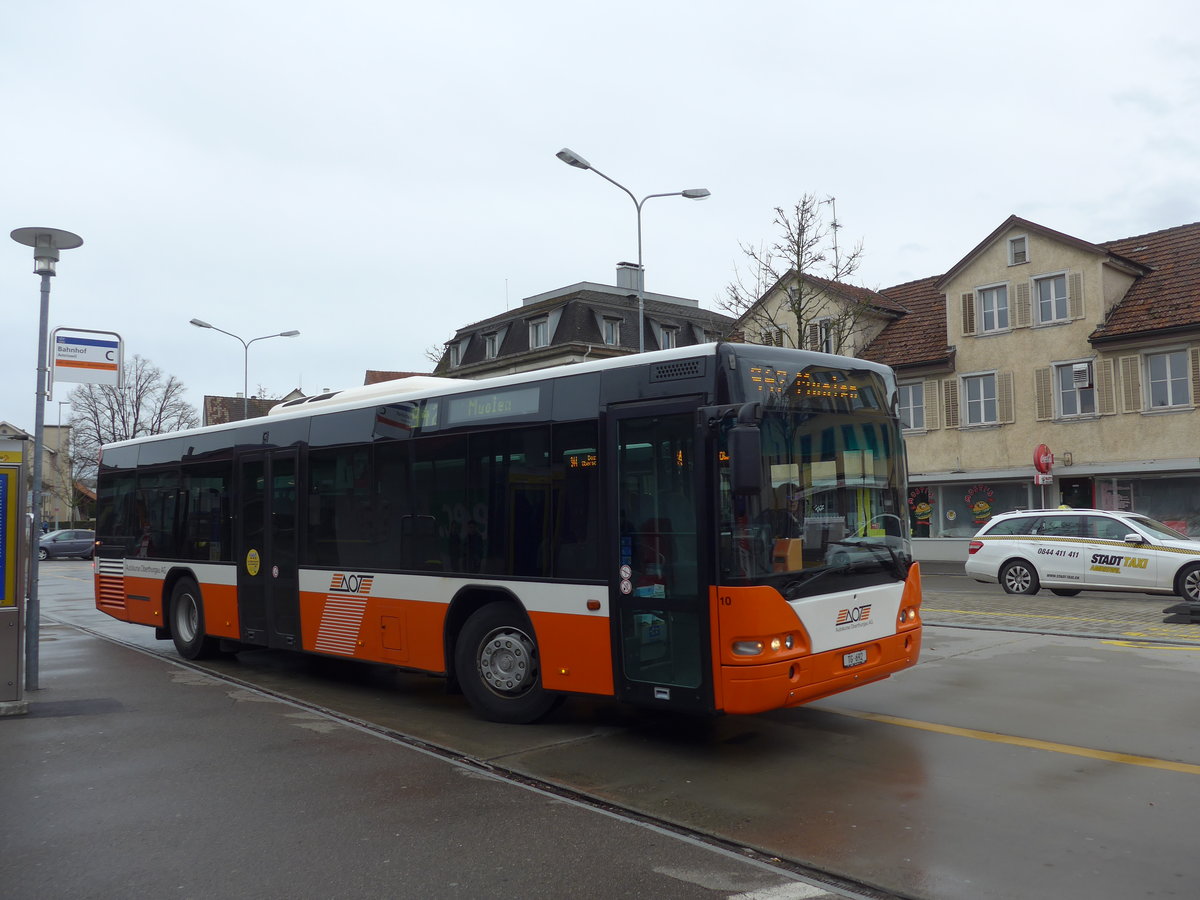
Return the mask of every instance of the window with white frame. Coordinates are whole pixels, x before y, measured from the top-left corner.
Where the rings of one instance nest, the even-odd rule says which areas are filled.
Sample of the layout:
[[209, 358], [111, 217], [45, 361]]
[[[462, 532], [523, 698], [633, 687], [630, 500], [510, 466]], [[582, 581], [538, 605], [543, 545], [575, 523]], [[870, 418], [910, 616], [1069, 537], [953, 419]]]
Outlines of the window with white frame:
[[1059, 414], [1064, 417], [1096, 415], [1096, 395], [1093, 378], [1093, 367], [1091, 362], [1078, 362], [1055, 365], [1055, 387]]
[[994, 373], [967, 376], [962, 379], [964, 401], [965, 424], [972, 425], [994, 424], [999, 422], [998, 415], [996, 377]]
[[1026, 236], [1021, 235], [1010, 238], [1008, 243], [1009, 257], [1009, 265], [1018, 265], [1026, 263], [1029, 261]]
[[458, 342], [455, 342], [448, 345], [448, 362], [450, 367], [456, 367], [460, 365], [460, 346]]
[[531, 350], [548, 346], [549, 341], [548, 330], [548, 320], [544, 318], [540, 319], [532, 320], [529, 323], [529, 344]]
[[1045, 323], [1065, 321], [1069, 318], [1069, 308], [1067, 292], [1067, 281], [1065, 273], [1034, 279], [1037, 319], [1038, 323]]
[[620, 330], [621, 320], [617, 318], [605, 318], [603, 323], [604, 325], [603, 336], [605, 345], [615, 346], [620, 344]]
[[495, 359], [498, 354], [498, 334], [494, 332], [483, 335], [484, 347], [484, 354], [486, 359]]
[[678, 328], [674, 327], [669, 327], [663, 326], [660, 331], [661, 335], [661, 349], [670, 349], [678, 346]]
[[1145, 354], [1146, 388], [1149, 409], [1158, 409], [1181, 406], [1185, 406], [1191, 403], [1187, 354], [1184, 350]]
[[981, 330], [985, 332], [992, 331], [1005, 330], [1009, 328], [1008, 285], [997, 285], [978, 289], [979, 306], [981, 314]]
[[923, 430], [925, 426], [925, 414], [924, 383], [902, 384], [898, 386], [899, 412], [903, 428], [909, 430]]
[[823, 318], [818, 321], [819, 329], [819, 348], [821, 352], [832, 354], [836, 352], [834, 336], [835, 334], [833, 318]]

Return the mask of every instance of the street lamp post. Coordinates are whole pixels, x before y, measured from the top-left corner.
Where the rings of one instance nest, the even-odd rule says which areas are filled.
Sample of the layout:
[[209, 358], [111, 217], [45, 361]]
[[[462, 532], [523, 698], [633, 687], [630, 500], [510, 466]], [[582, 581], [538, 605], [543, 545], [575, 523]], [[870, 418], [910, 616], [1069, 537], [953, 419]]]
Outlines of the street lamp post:
[[646, 195], [640, 200], [626, 187], [598, 170], [585, 159], [567, 148], [563, 148], [555, 156], [570, 166], [586, 170], [590, 170], [626, 193], [635, 204], [637, 220], [638, 275], [636, 286], [638, 305], [638, 352], [644, 352], [644, 273], [642, 253], [642, 222], [641, 218], [642, 206], [647, 200], [658, 197], [682, 196], [688, 199], [699, 200], [710, 196], [710, 191], [703, 188]]
[[297, 329], [253, 338], [248, 341], [237, 335], [219, 328], [197, 318], [192, 318], [189, 323], [195, 326], [214, 330], [232, 337], [241, 342], [244, 348], [244, 363], [243, 420], [248, 419], [248, 359], [249, 345], [257, 341], [277, 337], [293, 337], [301, 334]]
[[30, 509], [33, 514], [29, 530], [29, 580], [25, 627], [26, 688], [30, 690], [38, 690], [38, 634], [40, 615], [40, 604], [38, 592], [39, 568], [39, 528], [42, 512], [41, 505], [44, 446], [44, 403], [46, 399], [50, 278], [54, 276], [60, 250], [75, 249], [83, 244], [82, 238], [68, 231], [41, 226], [14, 229], [9, 235], [15, 242], [32, 247], [35, 264], [34, 273], [41, 276], [33, 470]]

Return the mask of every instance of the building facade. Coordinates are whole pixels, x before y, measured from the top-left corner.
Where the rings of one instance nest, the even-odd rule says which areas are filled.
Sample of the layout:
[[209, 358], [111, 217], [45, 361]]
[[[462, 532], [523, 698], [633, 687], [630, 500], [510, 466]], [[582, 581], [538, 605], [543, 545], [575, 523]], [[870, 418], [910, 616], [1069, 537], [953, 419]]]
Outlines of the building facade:
[[963, 559], [968, 539], [995, 513], [1016, 508], [1066, 506], [1137, 510], [1195, 536], [1200, 529], [1200, 223], [1096, 244], [1012, 215], [944, 274], [877, 291], [902, 309], [850, 352], [891, 365], [898, 374], [910, 473], [909, 517], [922, 559]]

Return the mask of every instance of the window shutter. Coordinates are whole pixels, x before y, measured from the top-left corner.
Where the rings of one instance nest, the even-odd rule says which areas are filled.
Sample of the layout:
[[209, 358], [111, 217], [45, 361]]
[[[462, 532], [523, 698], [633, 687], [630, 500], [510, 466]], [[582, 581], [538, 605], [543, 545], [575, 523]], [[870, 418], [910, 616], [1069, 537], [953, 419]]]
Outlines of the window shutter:
[[1036, 420], [1041, 421], [1051, 420], [1054, 416], [1054, 412], [1052, 388], [1052, 370], [1049, 366], [1034, 370], [1035, 386]]
[[1192, 404], [1200, 407], [1200, 350], [1193, 348], [1189, 350], [1191, 376]]
[[1126, 356], [1119, 359], [1122, 388], [1122, 412], [1139, 412], [1142, 407], [1142, 400], [1140, 374], [1140, 356]]
[[820, 350], [821, 340], [821, 331], [819, 323], [812, 323], [806, 326], [807, 340], [808, 349], [813, 350]]
[[961, 297], [962, 331], [963, 335], [970, 335], [975, 334], [975, 295], [972, 293], [963, 293]]
[[924, 382], [923, 390], [925, 401], [924, 412], [926, 430], [938, 429], [940, 425], [939, 406], [938, 402], [940, 386], [938, 380], [929, 380]]
[[785, 346], [785, 331], [782, 327], [775, 330], [774, 339], [774, 346], [781, 347]]
[[960, 424], [960, 417], [958, 397], [958, 384], [957, 379], [952, 378], [942, 381], [943, 417], [945, 428], [957, 428]]
[[1031, 295], [1029, 282], [1018, 282], [1015, 286], [1015, 304], [1013, 312], [1014, 327], [1027, 327], [1031, 325]]
[[1116, 411], [1114, 364], [1113, 359], [1100, 359], [1093, 362], [1098, 413], [1102, 415], [1113, 415]]
[[1003, 424], [1011, 424], [1015, 421], [1014, 406], [1013, 376], [1011, 372], [1001, 372], [996, 375], [997, 389], [997, 409], [999, 422]]
[[1081, 273], [1070, 273], [1067, 280], [1068, 290], [1068, 296], [1069, 314], [1072, 319], [1082, 318], [1084, 315], [1084, 311], [1082, 287], [1082, 277]]

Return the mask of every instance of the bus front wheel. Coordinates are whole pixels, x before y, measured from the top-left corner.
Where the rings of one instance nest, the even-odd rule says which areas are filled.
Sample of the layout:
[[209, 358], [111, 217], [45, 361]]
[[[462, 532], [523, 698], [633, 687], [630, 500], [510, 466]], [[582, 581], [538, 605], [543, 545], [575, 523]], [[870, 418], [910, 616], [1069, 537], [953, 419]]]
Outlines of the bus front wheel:
[[207, 658], [216, 655], [219, 645], [218, 641], [205, 635], [203, 609], [199, 587], [191, 578], [183, 578], [178, 581], [173, 589], [170, 602], [169, 619], [172, 638], [177, 650], [182, 657], [192, 660]]
[[489, 721], [523, 725], [538, 720], [557, 706], [563, 698], [542, 689], [538, 649], [529, 622], [511, 603], [494, 602], [480, 608], [468, 618], [459, 636], [455, 650], [455, 671], [462, 690], [474, 710]]

